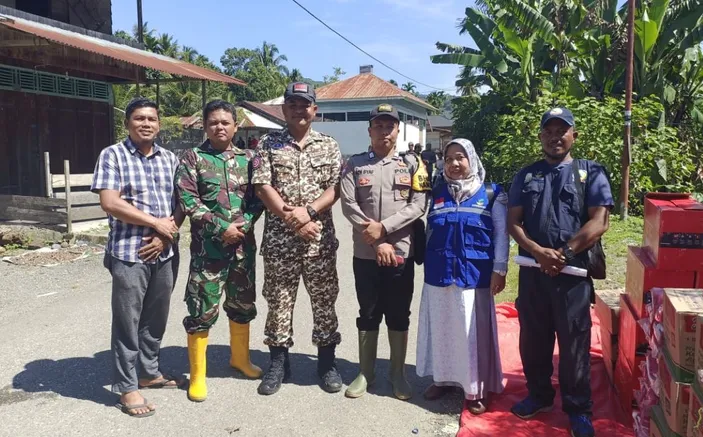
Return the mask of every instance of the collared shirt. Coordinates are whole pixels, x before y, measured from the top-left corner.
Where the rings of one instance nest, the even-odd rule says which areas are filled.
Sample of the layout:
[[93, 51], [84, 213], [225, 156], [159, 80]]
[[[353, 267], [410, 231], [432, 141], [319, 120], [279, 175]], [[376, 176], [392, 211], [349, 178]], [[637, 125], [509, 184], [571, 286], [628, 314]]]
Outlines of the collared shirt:
[[[581, 228], [589, 214], [581, 208], [604, 206], [610, 209], [614, 204], [609, 181], [604, 166], [592, 161], [579, 160], [579, 171], [580, 181], [574, 181], [573, 160], [553, 166], [544, 159], [522, 169], [514, 179], [509, 192], [509, 208], [521, 206], [523, 210], [523, 225], [529, 237], [541, 246], [556, 249], [563, 247]], [[575, 183], [583, 183], [584, 193], [583, 207], [578, 201], [578, 192]]]
[[[386, 242], [392, 244], [397, 254], [405, 258], [413, 256], [413, 222], [425, 214], [427, 203], [427, 192], [412, 191], [412, 177], [417, 168], [417, 157], [407, 153], [404, 158], [393, 156], [379, 159], [372, 151], [350, 157], [344, 169], [340, 188], [343, 213], [353, 226], [354, 257], [376, 260], [376, 248], [379, 243]], [[362, 233], [366, 228], [362, 224], [370, 220], [378, 221], [383, 224], [387, 234], [383, 240], [373, 245], [365, 244]]]
[[[172, 217], [176, 204], [176, 198], [174, 188], [174, 177], [178, 164], [178, 159], [173, 153], [155, 144], [151, 155], [147, 157], [129, 139], [108, 147], [101, 152], [96, 165], [91, 190], [97, 193], [102, 190], [114, 190], [119, 192], [121, 198], [145, 213], [157, 218]], [[109, 214], [108, 219], [110, 230], [108, 239], [107, 252], [119, 260], [130, 262], [143, 262], [138, 255], [138, 251], [143, 245], [142, 238], [156, 234], [152, 228], [125, 223]], [[174, 255], [174, 248], [171, 244], [160, 256], [159, 260], [166, 260]]]
[[[253, 150], [244, 150], [234, 147], [224, 151], [215, 150], [208, 140], [199, 147], [187, 150], [182, 157], [176, 175], [176, 183], [180, 203], [185, 214], [189, 216], [191, 224], [191, 256], [212, 259], [221, 259], [232, 258], [235, 254], [239, 261], [247, 255], [244, 245], [255, 245], [255, 239], [252, 231], [255, 222], [260, 216], [264, 208], [259, 199], [255, 196], [250, 182], [252, 170], [251, 161], [255, 154]], [[231, 245], [224, 245], [221, 238], [231, 223], [237, 223], [242, 225], [240, 229], [246, 236], [243, 244]]]
[[[341, 155], [338, 144], [332, 137], [311, 130], [302, 148], [286, 129], [262, 136], [254, 159], [252, 183], [270, 185], [276, 190], [286, 204], [295, 207], [305, 207], [320, 197], [326, 189], [336, 186], [339, 182], [341, 163]], [[320, 241], [311, 243], [301, 238], [277, 216], [267, 211], [261, 252], [263, 256], [276, 257], [314, 256], [336, 251], [338, 247], [331, 210], [319, 213], [319, 222], [322, 228]], [[319, 245], [319, 250], [310, 251], [311, 245]]]

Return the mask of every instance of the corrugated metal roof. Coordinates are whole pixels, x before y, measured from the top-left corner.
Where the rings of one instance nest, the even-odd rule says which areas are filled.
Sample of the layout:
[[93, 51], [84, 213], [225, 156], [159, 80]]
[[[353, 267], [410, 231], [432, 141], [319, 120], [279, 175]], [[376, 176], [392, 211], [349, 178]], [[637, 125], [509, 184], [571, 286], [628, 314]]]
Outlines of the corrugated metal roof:
[[245, 116], [245, 120], [241, 120], [238, 127], [246, 128], [244, 127], [261, 128], [275, 130], [283, 129], [283, 126], [279, 125], [247, 109], [242, 108]]
[[22, 32], [46, 39], [56, 43], [73, 47], [77, 49], [87, 51], [129, 63], [179, 76], [202, 80], [214, 81], [242, 85], [247, 85], [240, 80], [221, 73], [168, 57], [125, 45], [35, 22], [5, 14], [0, 14], [0, 25]]
[[239, 105], [264, 117], [267, 118], [276, 123], [285, 123], [285, 118], [282, 109], [282, 105], [276, 104], [270, 104], [246, 101], [242, 101]]
[[425, 101], [414, 95], [378, 77], [371, 73], [364, 73], [353, 77], [318, 88], [316, 91], [318, 101], [332, 100], [363, 99], [403, 98], [428, 109], [436, 109]]

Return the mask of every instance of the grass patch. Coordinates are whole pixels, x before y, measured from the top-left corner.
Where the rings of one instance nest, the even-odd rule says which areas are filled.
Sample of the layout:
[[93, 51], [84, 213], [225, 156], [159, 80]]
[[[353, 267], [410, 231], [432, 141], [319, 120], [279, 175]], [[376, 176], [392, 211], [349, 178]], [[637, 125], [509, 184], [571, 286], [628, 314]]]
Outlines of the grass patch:
[[[611, 217], [610, 228], [603, 238], [603, 245], [606, 253], [607, 271], [607, 279], [595, 281], [595, 289], [609, 289], [624, 288], [628, 246], [642, 244], [643, 218], [633, 217], [624, 222], [615, 217]], [[514, 302], [517, 295], [518, 275], [518, 267], [512, 262], [512, 258], [517, 255], [517, 244], [511, 240], [511, 261], [506, 283], [506, 289], [496, 297], [496, 303], [503, 302]]]

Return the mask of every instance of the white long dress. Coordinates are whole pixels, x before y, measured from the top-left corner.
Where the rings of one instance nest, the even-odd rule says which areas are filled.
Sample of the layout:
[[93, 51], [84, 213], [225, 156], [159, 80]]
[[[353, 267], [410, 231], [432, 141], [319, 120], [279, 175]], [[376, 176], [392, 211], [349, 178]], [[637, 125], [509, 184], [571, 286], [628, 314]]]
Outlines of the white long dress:
[[[434, 384], [440, 386], [457, 386], [463, 389], [467, 400], [484, 399], [488, 392], [499, 393], [504, 389], [498, 341], [494, 298], [488, 288], [476, 289], [462, 289], [454, 285], [447, 287], [437, 287], [425, 283], [423, 287], [419, 316], [417, 346], [417, 374], [421, 377], [433, 375]], [[507, 196], [502, 192], [496, 199], [492, 209], [495, 264], [507, 265], [509, 253], [509, 238], [507, 232]]]

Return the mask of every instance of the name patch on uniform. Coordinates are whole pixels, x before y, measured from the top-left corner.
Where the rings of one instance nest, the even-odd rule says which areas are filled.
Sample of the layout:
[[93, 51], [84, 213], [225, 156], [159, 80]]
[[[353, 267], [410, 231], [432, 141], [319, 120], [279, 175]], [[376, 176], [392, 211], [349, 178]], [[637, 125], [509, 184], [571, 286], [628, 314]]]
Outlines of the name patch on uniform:
[[442, 197], [440, 197], [434, 200], [434, 207], [437, 208], [443, 208], [444, 206], [444, 198]]
[[359, 179], [359, 185], [361, 186], [365, 186], [369, 184], [371, 179], [363, 177]]
[[356, 170], [355, 168], [355, 174], [360, 175], [372, 175], [374, 174], [374, 170], [372, 169], [361, 169], [357, 168]]

